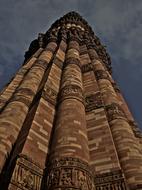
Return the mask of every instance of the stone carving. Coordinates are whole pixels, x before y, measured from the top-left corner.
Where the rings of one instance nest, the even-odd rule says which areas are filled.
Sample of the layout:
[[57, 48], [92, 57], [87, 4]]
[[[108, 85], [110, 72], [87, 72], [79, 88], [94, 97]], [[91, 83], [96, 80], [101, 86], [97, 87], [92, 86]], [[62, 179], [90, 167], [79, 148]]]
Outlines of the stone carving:
[[85, 97], [85, 109], [88, 113], [88, 111], [92, 111], [93, 110], [104, 106], [102, 99], [101, 94], [102, 93], [98, 92], [94, 94], [90, 94], [90, 95]]
[[21, 87], [20, 87], [16, 89], [14, 96], [13, 95], [9, 101], [10, 102], [16, 101], [24, 103], [27, 107], [29, 107], [31, 103], [31, 101], [29, 97], [31, 97], [35, 96], [35, 94], [33, 90], [29, 88]]
[[84, 162], [79, 159], [70, 157], [62, 157], [64, 158], [60, 158], [53, 160], [48, 164], [47, 169], [48, 176], [47, 179], [47, 189], [51, 189], [60, 188], [61, 190], [66, 189], [71, 189], [90, 190], [94, 190], [94, 187], [92, 179], [92, 175], [90, 172], [88, 164]]
[[104, 79], [110, 80], [109, 79], [109, 78], [106, 72], [107, 71], [101, 70], [97, 70], [96, 69], [95, 74], [97, 80]]
[[81, 64], [79, 59], [71, 57], [71, 58], [66, 59], [64, 66], [67, 66], [69, 64], [74, 64], [78, 66], [80, 68], [81, 68]]
[[103, 174], [99, 174], [94, 177], [95, 187], [96, 185], [96, 190], [102, 190], [104, 189], [109, 190], [118, 189], [123, 190], [127, 190], [126, 183], [125, 185], [124, 177], [121, 171], [122, 170], [118, 170], [118, 171], [111, 172]]
[[[80, 56], [86, 54], [88, 54], [88, 50], [87, 49], [85, 44], [84, 46], [84, 42], [81, 46], [80, 44]], [[83, 66], [83, 65], [82, 64], [82, 66]]]
[[30, 99], [29, 99], [25, 96], [23, 94], [21, 95], [17, 93], [19, 92], [15, 93], [15, 95], [11, 97], [12, 98], [8, 101], [11, 102], [15, 101], [24, 103], [27, 107], [29, 107], [31, 103]]
[[54, 64], [60, 68], [61, 70], [63, 67], [63, 61], [58, 58], [59, 57], [54, 57], [54, 61], [53, 59]]
[[48, 62], [44, 60], [40, 59], [39, 59], [35, 61], [35, 66], [39, 66], [43, 68], [44, 69], [46, 69], [48, 65]]
[[26, 74], [28, 70], [28, 68], [23, 68], [23, 67], [18, 71], [18, 75], [22, 75], [22, 76]]
[[[103, 62], [106, 67], [111, 74], [111, 62], [110, 57], [106, 51], [104, 46], [101, 44], [99, 39], [94, 33], [92, 29], [84, 19], [77, 13], [73, 11], [62, 17], [54, 23], [53, 23], [51, 27], [44, 35], [45, 36], [40, 37], [32, 42], [28, 50], [25, 55], [25, 60], [24, 62], [29, 58], [37, 51], [39, 47], [46, 46], [49, 41], [50, 43], [50, 41], [58, 43], [61, 39], [66, 40], [67, 36], [67, 34], [69, 35], [71, 39], [78, 41], [78, 43], [83, 44], [85, 43], [88, 49], [95, 49], [100, 58]], [[71, 25], [70, 26], [70, 27], [67, 26]]]
[[67, 37], [67, 31], [65, 27], [62, 27], [59, 31], [59, 36], [62, 40], [66, 41]]
[[59, 97], [59, 101], [63, 101], [65, 99], [74, 98], [82, 102], [84, 102], [83, 93], [82, 89], [80, 89], [82, 88], [76, 85], [70, 85], [63, 87], [60, 91]]
[[93, 67], [91, 63], [87, 63], [89, 64], [82, 65], [81, 69], [83, 74], [84, 73], [94, 70], [93, 69]]
[[118, 104], [114, 103], [110, 104], [112, 105], [107, 105], [106, 108], [107, 116], [109, 121], [111, 121], [115, 119], [121, 118], [126, 119], [125, 113], [124, 113], [122, 109]]
[[112, 82], [112, 85], [115, 91], [115, 92], [120, 93], [120, 90], [118, 86], [115, 82]]
[[75, 27], [71, 27], [69, 31], [68, 32], [68, 36], [69, 40], [76, 41], [79, 43], [80, 41], [80, 39], [76, 28]]
[[138, 126], [136, 122], [133, 121], [129, 121], [129, 124], [131, 127], [136, 138], [137, 137], [138, 138], [142, 138], [142, 132]]
[[44, 90], [43, 88], [42, 95], [43, 99], [45, 99], [45, 100], [50, 102], [51, 104], [56, 105], [57, 97], [58, 93], [50, 87], [48, 86], [46, 86]]
[[10, 185], [16, 188], [18, 188], [22, 190], [40, 190], [42, 175], [43, 171], [42, 170], [39, 166], [26, 156], [22, 155], [21, 154], [17, 161], [16, 166], [14, 170]]
[[56, 42], [57, 41], [58, 33], [57, 27], [56, 29], [48, 30], [46, 34], [47, 41], [48, 43], [51, 42]]

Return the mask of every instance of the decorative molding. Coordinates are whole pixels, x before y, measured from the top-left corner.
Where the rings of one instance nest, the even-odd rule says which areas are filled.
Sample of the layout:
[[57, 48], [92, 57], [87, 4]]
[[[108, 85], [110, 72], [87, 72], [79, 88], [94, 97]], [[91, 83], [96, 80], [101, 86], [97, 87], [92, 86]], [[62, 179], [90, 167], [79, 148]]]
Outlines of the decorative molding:
[[36, 60], [34, 65], [37, 66], [39, 66], [43, 68], [44, 69], [46, 69], [48, 66], [48, 62], [44, 60], [40, 59], [38, 59]]
[[77, 65], [81, 70], [81, 65], [80, 60], [76, 58], [70, 57], [71, 58], [67, 58], [65, 61], [64, 65], [65, 67], [70, 64], [74, 64]]
[[112, 120], [121, 118], [126, 119], [125, 113], [124, 112], [120, 106], [116, 103], [113, 103], [110, 105], [105, 106], [107, 114], [108, 120], [108, 121], [112, 121]]
[[104, 106], [102, 99], [101, 94], [102, 93], [98, 92], [94, 94], [90, 94], [90, 95], [85, 97], [85, 110], [88, 112], [93, 110]]
[[61, 39], [61, 41], [62, 39], [65, 43], [67, 39], [67, 31], [65, 27], [64, 26], [60, 28], [59, 32], [59, 36]]
[[87, 63], [89, 64], [82, 65], [81, 69], [83, 74], [84, 73], [94, 70], [93, 69], [93, 67], [91, 63]]
[[38, 165], [26, 156], [21, 154], [17, 160], [16, 164], [12, 177], [10, 185], [11, 186], [21, 190], [40, 190], [42, 177], [43, 171]]
[[94, 71], [94, 72], [97, 80], [104, 79], [110, 80], [109, 79], [109, 78], [105, 70], [98, 70]]
[[48, 30], [46, 33], [46, 40], [44, 40], [48, 43], [51, 42], [55, 42], [56, 44], [58, 37], [58, 30], [56, 29], [52, 30]]
[[130, 125], [136, 138], [142, 138], [142, 132], [135, 121], [129, 121], [129, 125]]
[[94, 177], [95, 187], [96, 185], [96, 190], [102, 190], [104, 189], [109, 190], [118, 189], [123, 190], [127, 190], [127, 188], [125, 182], [124, 177], [121, 170], [116, 171], [102, 174], [99, 174]]
[[80, 41], [80, 40], [77, 29], [74, 27], [72, 27], [72, 29], [71, 27], [69, 31], [68, 29], [68, 40], [71, 41], [75, 41], [79, 43]]
[[55, 56], [53, 60], [53, 63], [57, 66], [58, 66], [59, 69], [62, 69], [63, 67], [63, 61], [59, 59], [59, 58]]
[[[23, 68], [23, 67], [18, 71], [17, 75], [22, 75], [22, 76], [26, 74], [29, 69], [30, 68]], [[11, 82], [12, 82], [12, 81], [11, 80]]]
[[66, 86], [63, 86], [65, 87], [61, 88], [59, 96], [59, 101], [62, 101], [66, 99], [70, 99], [71, 98], [76, 99], [84, 103], [83, 91], [82, 90], [80, 86], [76, 85], [70, 85]]
[[48, 86], [47, 86], [43, 89], [42, 94], [42, 98], [45, 100], [50, 102], [51, 104], [56, 105], [56, 104], [58, 93], [50, 87]]
[[31, 103], [30, 99], [29, 99], [22, 94], [20, 95], [15, 93], [14, 96], [11, 97], [8, 101], [8, 103], [15, 102], [15, 101], [20, 102], [24, 104], [29, 108]]
[[113, 82], [111, 83], [115, 91], [115, 92], [120, 93], [120, 89], [116, 83], [117, 82]]
[[9, 104], [11, 102], [15, 102], [15, 101], [24, 103], [27, 107], [29, 107], [31, 103], [31, 98], [28, 97], [32, 97], [36, 95], [35, 94], [32, 89], [23, 87], [19, 87], [19, 89], [18, 87], [12, 97], [8, 100]]
[[93, 178], [89, 168], [88, 164], [77, 158], [67, 157], [62, 157], [64, 158], [60, 158], [52, 160], [51, 163], [49, 160], [49, 163], [47, 167], [47, 174], [48, 172], [47, 181], [47, 189], [51, 190], [56, 188], [62, 190], [68, 189], [69, 190], [75, 189], [79, 190], [94, 190]]

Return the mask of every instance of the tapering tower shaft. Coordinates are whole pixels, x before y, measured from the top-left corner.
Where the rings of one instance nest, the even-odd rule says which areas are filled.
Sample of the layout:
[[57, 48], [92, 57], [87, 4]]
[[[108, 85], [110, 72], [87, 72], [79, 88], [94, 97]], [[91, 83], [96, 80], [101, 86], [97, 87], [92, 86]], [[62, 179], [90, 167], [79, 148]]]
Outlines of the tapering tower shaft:
[[0, 96], [0, 170], [1, 174], [0, 185], [4, 190], [63, 190], [67, 189], [74, 190], [137, 190], [142, 188], [142, 145], [141, 134], [137, 127], [125, 101], [119, 89], [111, 75], [111, 63], [110, 58], [105, 49], [88, 24], [80, 15], [74, 12], [70, 12], [55, 22], [45, 34], [39, 34], [39, 37], [31, 43], [29, 50], [26, 52], [24, 64], [9, 84], [5, 87]]

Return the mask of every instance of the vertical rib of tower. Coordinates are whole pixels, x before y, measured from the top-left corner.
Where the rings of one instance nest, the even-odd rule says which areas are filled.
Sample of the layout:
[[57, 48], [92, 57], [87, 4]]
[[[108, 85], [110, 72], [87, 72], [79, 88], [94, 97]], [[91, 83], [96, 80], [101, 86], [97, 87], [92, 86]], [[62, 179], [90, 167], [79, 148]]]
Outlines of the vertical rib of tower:
[[32, 56], [25, 65], [22, 66], [17, 73], [7, 85], [3, 90], [0, 95], [0, 112], [1, 112], [3, 108], [4, 110], [4, 106], [6, 106], [6, 105], [16, 89], [17, 89], [20, 84], [24, 78], [24, 77], [26, 74], [30, 69], [36, 60], [37, 58], [43, 50], [43, 48], [39, 48]]
[[103, 66], [100, 59], [94, 65], [94, 70], [102, 95], [105, 107], [108, 120], [112, 134], [112, 135], [117, 152], [121, 166], [124, 172], [126, 179], [127, 182], [130, 189], [134, 189], [138, 188], [139, 183], [141, 186], [142, 178], [142, 172], [141, 168], [139, 171], [140, 166], [139, 166], [142, 162], [142, 156], [140, 146], [134, 135], [133, 131], [130, 125], [129, 124], [128, 118], [126, 114], [127, 112], [122, 110], [122, 102], [116, 93], [111, 83], [111, 78], [110, 78], [108, 73]]
[[[30, 168], [28, 169], [34, 171], [33, 177], [36, 181], [36, 177], [38, 182], [34, 181], [33, 188], [37, 188], [40, 189], [42, 179], [43, 171], [45, 167], [48, 151], [49, 141], [52, 129], [53, 122], [55, 113], [55, 109], [57, 100], [57, 95], [59, 90], [61, 73], [66, 49], [66, 44], [62, 38], [61, 41], [58, 46], [50, 67], [46, 74], [45, 75], [45, 82], [43, 82], [44, 86], [43, 89], [41, 86], [41, 96], [33, 119], [31, 123], [29, 131], [27, 136], [25, 140], [22, 135], [20, 135], [18, 141], [23, 144], [23, 140], [25, 141], [21, 151], [19, 150], [21, 148], [18, 144], [16, 148], [15, 146], [15, 151], [13, 154], [13, 158], [18, 155], [18, 158], [16, 162], [16, 166], [12, 176], [10, 189], [15, 188], [16, 188], [17, 184], [16, 183], [22, 170], [23, 166], [22, 167], [23, 161], [25, 166]], [[52, 46], [46, 48], [46, 51], [57, 45], [56, 42], [52, 42]], [[27, 120], [24, 125], [25, 128], [28, 123], [29, 121]], [[21, 178], [25, 175], [22, 171]], [[30, 162], [33, 165], [29, 167]]]
[[70, 12], [55, 22], [45, 34], [39, 34], [38, 39], [33, 41], [26, 55], [24, 64], [9, 84], [5, 87], [0, 96], [0, 168], [1, 174], [0, 185], [3, 189], [16, 190], [63, 190], [67, 189], [78, 190], [102, 190], [100, 189], [115, 190], [137, 190], [142, 188], [142, 146], [141, 134], [137, 127], [126, 103], [121, 93], [111, 75], [111, 65], [110, 58], [105, 49], [88, 24], [80, 15], [74, 12]]
[[[80, 55], [80, 50], [77, 36], [72, 36], [75, 29], [70, 31], [68, 39], [68, 47], [66, 55], [62, 77], [60, 91], [59, 99], [59, 103], [56, 116], [56, 120], [54, 128], [53, 137], [51, 144], [50, 156], [47, 170], [48, 174], [47, 179], [47, 189], [55, 189], [69, 187], [73, 189], [93, 189], [93, 182], [91, 174], [89, 168], [89, 154], [87, 134], [86, 130], [85, 111], [83, 95], [83, 87], [81, 69]], [[58, 179], [55, 178], [58, 176]]]
[[[19, 87], [17, 88], [9, 102], [5, 108], [2, 112], [0, 118], [0, 124], [1, 134], [3, 138], [1, 145], [3, 147], [1, 150], [1, 159], [0, 166], [1, 170], [4, 163], [6, 158], [12, 147], [12, 145], [16, 140], [16, 139], [28, 112], [28, 110], [31, 104], [34, 97], [38, 91], [40, 84], [41, 81], [45, 71], [51, 59], [53, 54], [51, 51], [46, 51], [48, 52], [43, 51], [43, 52], [33, 65], [29, 72], [27, 73]], [[54, 47], [53, 46], [53, 51], [55, 51]], [[6, 129], [9, 127], [11, 130]], [[42, 60], [39, 58], [42, 57]], [[14, 116], [16, 116], [16, 120], [15, 118]]]

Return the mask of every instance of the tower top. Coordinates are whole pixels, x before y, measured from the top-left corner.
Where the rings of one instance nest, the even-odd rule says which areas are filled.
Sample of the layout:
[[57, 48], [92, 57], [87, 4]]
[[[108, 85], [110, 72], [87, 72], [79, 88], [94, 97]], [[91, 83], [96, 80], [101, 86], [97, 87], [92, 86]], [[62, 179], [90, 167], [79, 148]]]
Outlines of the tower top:
[[75, 25], [77, 26], [81, 26], [79, 27], [83, 29], [82, 30], [90, 32], [90, 35], [94, 35], [94, 33], [92, 29], [89, 25], [87, 21], [78, 13], [74, 11], [70, 11], [72, 12], [69, 12], [59, 19], [54, 22], [51, 27], [51, 29], [60, 27], [64, 25], [68, 25], [71, 24], [75, 26]]
[[64, 38], [68, 39], [68, 37], [70, 34], [76, 38], [79, 41], [80, 45], [85, 43], [88, 49], [94, 48], [99, 56], [99, 58], [103, 60], [104, 64], [110, 73], [111, 73], [111, 62], [110, 57], [106, 51], [105, 47], [101, 44], [100, 39], [96, 36], [91, 27], [85, 19], [80, 16], [80, 14], [74, 11], [72, 11], [65, 14], [65, 15], [54, 22], [49, 29], [45, 34], [40, 33], [37, 40], [36, 38], [31, 44], [28, 51], [25, 54], [25, 59], [24, 63], [36, 52], [38, 48], [45, 48], [49, 41], [51, 40], [57, 42]]

